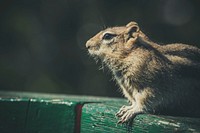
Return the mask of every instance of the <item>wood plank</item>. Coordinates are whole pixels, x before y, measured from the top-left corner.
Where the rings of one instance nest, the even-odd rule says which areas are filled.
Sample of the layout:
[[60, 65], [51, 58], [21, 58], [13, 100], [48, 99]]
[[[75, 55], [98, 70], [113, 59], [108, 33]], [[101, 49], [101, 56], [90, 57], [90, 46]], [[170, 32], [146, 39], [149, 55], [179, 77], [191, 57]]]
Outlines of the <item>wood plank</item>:
[[59, 95], [54, 95], [54, 98], [50, 95], [41, 94], [33, 93], [24, 93], [6, 92], [2, 92], [4, 93], [0, 93], [0, 111], [1, 115], [0, 116], [0, 133], [56, 133], [66, 133], [66, 131], [70, 133], [74, 133], [75, 129], [75, 120], [76, 112], [75, 107], [80, 103], [76, 101], [70, 101], [67, 95], [65, 100], [63, 97], [59, 97]]
[[121, 101], [101, 103], [95, 103], [85, 104], [83, 107], [82, 111], [81, 130], [83, 133], [86, 132], [93, 132], [98, 133], [105, 132], [103, 133], [118, 132], [122, 133], [131, 132], [137, 133], [144, 132], [152, 133], [159, 132], [165, 133], [178, 132], [191, 133], [195, 132], [196, 133], [200, 132], [200, 118], [189, 118], [179, 117], [161, 116], [149, 115], [147, 114], [139, 115], [134, 119], [133, 124], [132, 126], [121, 125], [121, 124], [117, 125], [117, 119], [114, 114], [116, 113], [122, 104], [126, 104], [126, 102], [122, 103], [123, 99]]
[[30, 101], [29, 110], [27, 116], [26, 132], [29, 133], [66, 133], [67, 130], [69, 133], [73, 133], [75, 129], [74, 130], [76, 111], [75, 113], [75, 108], [77, 104], [76, 102], [71, 102], [59, 99], [47, 100], [43, 99], [41, 100], [35, 99], [31, 99]]
[[[77, 123], [77, 107], [85, 103], [97, 102], [102, 102], [110, 100], [110, 98], [95, 97], [89, 96], [81, 96], [50, 94], [37, 93], [17, 92], [0, 92], [0, 113], [4, 115], [0, 115], [0, 133], [5, 133], [3, 132], [11, 133], [15, 132], [16, 133], [36, 133], [34, 132], [43, 133], [66, 133], [66, 131], [70, 133], [81, 131], [75, 126], [80, 126]], [[78, 111], [82, 111], [80, 107]]]
[[[45, 94], [17, 92], [0, 92], [0, 133], [36, 133], [34, 132], [43, 133], [66, 133], [80, 132], [84, 133], [90, 132], [94, 132], [98, 133], [103, 132], [107, 133], [114, 132], [137, 132], [148, 132], [152, 133], [157, 132], [196, 132], [200, 132], [200, 118], [192, 118], [161, 116], [147, 115], [139, 115], [135, 118], [132, 126], [120, 125], [116, 124], [118, 120], [115, 116], [115, 114], [121, 106], [127, 104], [125, 99], [100, 97], [84, 96], [63, 95]], [[80, 117], [82, 118], [80, 123], [81, 129], [79, 129], [79, 125]]]

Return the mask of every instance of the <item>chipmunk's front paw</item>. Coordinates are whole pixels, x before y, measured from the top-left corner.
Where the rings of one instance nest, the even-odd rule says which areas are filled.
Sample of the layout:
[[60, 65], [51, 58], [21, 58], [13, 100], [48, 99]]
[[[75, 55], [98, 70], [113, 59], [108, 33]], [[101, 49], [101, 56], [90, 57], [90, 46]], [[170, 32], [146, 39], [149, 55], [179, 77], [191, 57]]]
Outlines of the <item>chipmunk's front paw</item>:
[[133, 107], [131, 106], [122, 106], [118, 112], [116, 114], [117, 117], [121, 117], [126, 111], [127, 113], [127, 110], [129, 110]]
[[138, 111], [132, 106], [122, 106], [118, 112], [116, 114], [117, 118], [118, 116], [119, 118], [118, 124], [120, 124], [128, 122], [130, 120], [135, 118], [137, 114], [139, 114], [144, 113], [142, 111]]

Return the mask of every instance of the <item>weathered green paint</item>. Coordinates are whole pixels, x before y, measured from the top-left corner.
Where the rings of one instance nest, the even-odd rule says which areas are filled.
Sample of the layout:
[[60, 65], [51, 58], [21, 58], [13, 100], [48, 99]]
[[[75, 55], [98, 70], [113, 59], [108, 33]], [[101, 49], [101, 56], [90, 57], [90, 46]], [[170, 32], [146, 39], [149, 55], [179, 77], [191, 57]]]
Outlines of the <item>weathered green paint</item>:
[[69, 101], [66, 95], [66, 99], [61, 98], [60, 99], [58, 95], [54, 95], [55, 97], [48, 95], [34, 94], [32, 95], [27, 93], [23, 94], [19, 93], [1, 93], [0, 96], [1, 97], [0, 102], [0, 133], [66, 133], [66, 131], [70, 133], [72, 133], [75, 131], [74, 127], [75, 123], [75, 119], [76, 113], [75, 109], [76, 105], [80, 102], [74, 101]]
[[63, 100], [56, 99], [50, 100], [43, 100], [31, 99], [27, 116], [26, 131], [28, 133], [66, 133], [67, 130], [70, 133], [72, 133], [74, 130], [75, 118], [75, 109], [76, 103]]
[[132, 127], [130, 127], [123, 125], [117, 125], [117, 119], [114, 115], [119, 108], [123, 104], [126, 104], [124, 100], [124, 103], [123, 103], [121, 99], [120, 101], [112, 102], [109, 101], [105, 103], [101, 103], [85, 104], [82, 110], [82, 113], [81, 130], [83, 133], [88, 132], [92, 132], [99, 133], [103, 132], [106, 133], [115, 132], [126, 133], [127, 131], [137, 133], [145, 132], [152, 133], [169, 133], [176, 132], [187, 133], [191, 132], [191, 133], [195, 132], [196, 133], [200, 132], [200, 118], [190, 118], [174, 117], [164, 116], [146, 115], [148, 114], [139, 115], [134, 119]]
[[[77, 96], [44, 94], [33, 93], [13, 92], [0, 92], [0, 133], [66, 133], [73, 133], [77, 131], [75, 127], [77, 111], [76, 110], [77, 105], [83, 104], [81, 119], [81, 127], [80, 131], [83, 133], [94, 132], [98, 133], [105, 132], [103, 133], [117, 132], [124, 133], [128, 131], [127, 126], [121, 125], [116, 124], [118, 120], [115, 116], [115, 114], [122, 105], [127, 104], [124, 99], [111, 98], [99, 97]], [[143, 132], [153, 132], [151, 133], [160, 132], [188, 132], [200, 132], [200, 118], [186, 118], [163, 116], [158, 116], [143, 114], [145, 115], [139, 115], [135, 118], [131, 131], [129, 126], [129, 131], [136, 133]]]
[[76, 131], [75, 126], [75, 122], [76, 110], [75, 112], [76, 105], [93, 102], [102, 102], [108, 100], [109, 98], [90, 97], [86, 96], [59, 95], [48, 94], [36, 93], [14, 92], [0, 92], [0, 133], [43, 133], [72, 133]]
[[85, 104], [82, 109], [81, 129], [81, 131], [84, 133], [94, 132], [98, 133], [102, 132], [107, 133], [113, 132], [117, 132], [121, 133], [122, 132], [126, 132], [125, 128], [122, 127], [122, 125], [117, 125], [117, 119], [116, 119], [114, 114], [116, 113], [118, 105], [115, 108], [116, 103], [114, 102], [112, 102], [112, 106], [114, 107], [109, 106], [105, 106], [105, 103], [101, 103], [97, 104], [98, 103]]

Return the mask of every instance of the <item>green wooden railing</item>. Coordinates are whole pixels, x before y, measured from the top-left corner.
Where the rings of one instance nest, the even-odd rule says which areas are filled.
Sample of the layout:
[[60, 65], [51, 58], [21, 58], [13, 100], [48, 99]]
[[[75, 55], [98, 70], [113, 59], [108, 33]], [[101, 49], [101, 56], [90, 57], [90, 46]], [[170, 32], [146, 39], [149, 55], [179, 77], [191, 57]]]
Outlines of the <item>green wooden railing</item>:
[[79, 132], [84, 133], [96, 132], [94, 133], [124, 133], [128, 132], [141, 133], [145, 132], [154, 133], [169, 133], [173, 132], [190, 133], [200, 133], [200, 118], [190, 118], [180, 117], [160, 116], [150, 115], [148, 114], [138, 115], [134, 120], [132, 126], [127, 127], [127, 126], [119, 124], [117, 126], [117, 119], [115, 116], [115, 114], [122, 105], [127, 104], [125, 99], [110, 98], [100, 97], [78, 96], [66, 95], [59, 95], [31, 93], [15, 92], [0, 92], [0, 133], [75, 133]]

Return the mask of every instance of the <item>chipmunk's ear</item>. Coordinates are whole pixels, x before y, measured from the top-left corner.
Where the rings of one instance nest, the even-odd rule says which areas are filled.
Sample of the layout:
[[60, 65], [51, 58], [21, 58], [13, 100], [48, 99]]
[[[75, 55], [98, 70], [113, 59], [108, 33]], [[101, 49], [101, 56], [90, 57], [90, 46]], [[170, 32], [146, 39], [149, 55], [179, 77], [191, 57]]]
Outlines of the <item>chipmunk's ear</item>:
[[129, 23], [126, 25], [127, 30], [126, 28], [126, 34], [130, 35], [128, 36], [131, 37], [135, 37], [133, 38], [137, 37], [137, 33], [139, 32], [139, 27], [137, 23], [133, 21]]
[[133, 44], [135, 44], [136, 41], [139, 35], [139, 27], [137, 23], [132, 21], [133, 22], [128, 23], [126, 26], [125, 37], [126, 41], [126, 45], [127, 49], [131, 48]]
[[130, 22], [125, 26], [128, 27], [136, 25], [138, 26], [138, 24], [136, 22], [132, 21]]

